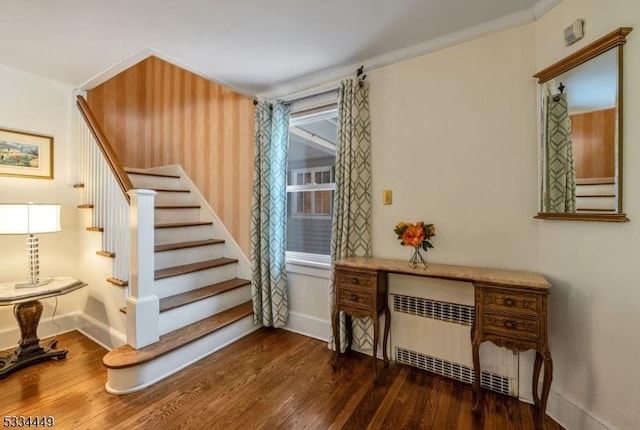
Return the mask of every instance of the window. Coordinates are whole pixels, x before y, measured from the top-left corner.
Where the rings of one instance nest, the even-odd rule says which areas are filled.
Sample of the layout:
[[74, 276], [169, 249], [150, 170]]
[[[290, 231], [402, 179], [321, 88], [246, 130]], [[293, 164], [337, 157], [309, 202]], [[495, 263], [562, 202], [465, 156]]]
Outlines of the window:
[[332, 192], [335, 188], [334, 175], [334, 167], [330, 165], [316, 168], [310, 168], [292, 169], [290, 179], [292, 185], [288, 187], [294, 200], [292, 216], [297, 217], [318, 217], [331, 218], [332, 212]]
[[327, 262], [330, 252], [333, 205], [333, 198], [335, 187], [335, 167], [337, 120], [337, 110], [332, 105], [329, 109], [304, 115], [293, 115], [290, 121], [289, 134], [287, 204], [287, 234], [286, 247], [288, 260]]

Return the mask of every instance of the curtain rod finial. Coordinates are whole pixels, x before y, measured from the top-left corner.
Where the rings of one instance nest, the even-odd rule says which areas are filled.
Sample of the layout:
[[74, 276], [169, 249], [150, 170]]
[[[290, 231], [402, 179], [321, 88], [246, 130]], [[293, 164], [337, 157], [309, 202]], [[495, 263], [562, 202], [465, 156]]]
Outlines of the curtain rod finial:
[[364, 81], [368, 75], [364, 74], [364, 65], [362, 65], [359, 69], [358, 67], [356, 74], [357, 76], [360, 80], [359, 84], [362, 88], [362, 81]]

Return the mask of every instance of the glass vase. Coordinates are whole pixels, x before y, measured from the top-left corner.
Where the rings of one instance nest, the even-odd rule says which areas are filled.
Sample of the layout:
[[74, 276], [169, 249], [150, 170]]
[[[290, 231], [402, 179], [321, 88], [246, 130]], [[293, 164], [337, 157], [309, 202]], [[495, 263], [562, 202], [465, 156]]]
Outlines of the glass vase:
[[416, 247], [412, 250], [412, 254], [409, 262], [411, 267], [414, 268], [426, 268], [426, 262], [424, 258], [421, 253], [421, 247], [419, 246], [417, 247]]

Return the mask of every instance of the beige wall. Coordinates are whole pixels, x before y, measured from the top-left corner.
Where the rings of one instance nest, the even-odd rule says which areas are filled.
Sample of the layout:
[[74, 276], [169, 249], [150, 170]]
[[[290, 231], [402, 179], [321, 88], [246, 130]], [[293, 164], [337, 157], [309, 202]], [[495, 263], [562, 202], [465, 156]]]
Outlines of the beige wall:
[[[397, 222], [422, 220], [436, 225], [435, 249], [427, 253], [429, 261], [533, 270], [537, 269], [537, 222], [532, 218], [536, 211], [536, 165], [535, 82], [531, 77], [534, 67], [533, 48], [534, 34], [532, 25], [527, 25], [369, 72], [372, 132], [373, 206], [373, 238], [374, 255], [407, 259], [410, 251], [400, 245], [392, 230]], [[393, 190], [393, 206], [382, 206], [382, 192], [385, 188]]]
[[[589, 412], [608, 428], [635, 429], [640, 425], [640, 372], [637, 367], [640, 354], [640, 271], [640, 167], [640, 124], [637, 120], [640, 116], [640, 3], [636, 0], [565, 0], [536, 23], [536, 69], [541, 69], [621, 26], [635, 27], [625, 46], [624, 179], [624, 208], [632, 222], [621, 224], [541, 221], [539, 227], [540, 268], [554, 284], [551, 303], [551, 344], [555, 367], [553, 390], [580, 408]], [[586, 37], [571, 47], [565, 47], [562, 39], [563, 29], [577, 18], [585, 18]], [[570, 428], [585, 428], [582, 422], [575, 421]]]
[[[637, 358], [640, 354], [640, 272], [636, 266], [640, 253], [640, 229], [636, 220], [640, 211], [640, 172], [635, 161], [640, 159], [640, 125], [632, 119], [640, 117], [640, 80], [636, 79], [640, 66], [640, 1], [563, 0], [560, 5], [536, 22], [369, 72], [371, 95], [373, 186], [373, 255], [408, 259], [408, 251], [399, 245], [392, 232], [395, 222], [421, 220], [436, 223], [435, 248], [426, 255], [429, 261], [539, 271], [553, 282], [550, 310], [551, 344], [555, 370], [548, 412], [569, 429], [637, 428], [640, 418], [640, 373], [637, 369]], [[533, 220], [538, 208], [538, 160], [537, 89], [532, 74], [620, 26], [635, 26], [626, 48], [624, 205], [632, 222], [621, 224]], [[563, 29], [579, 17], [586, 19], [586, 40], [568, 48], [563, 44]], [[521, 395], [530, 398], [531, 353], [521, 359]], [[383, 189], [393, 189], [393, 206], [381, 205]]]
[[105, 131], [124, 166], [144, 168], [175, 164], [182, 166], [247, 255], [250, 250], [250, 216], [253, 173], [253, 148], [254, 108], [252, 100], [194, 74], [154, 57], [150, 57], [88, 92], [88, 102]]
[[[40, 234], [40, 273], [42, 277], [67, 275], [82, 278], [82, 269], [77, 263], [77, 191], [71, 187], [74, 155], [69, 136], [70, 115], [72, 88], [61, 84], [28, 74], [0, 65], [0, 128], [26, 131], [54, 137], [54, 180], [5, 177], [0, 175], [0, 203], [28, 202], [61, 203], [61, 221], [62, 233]], [[26, 280], [28, 267], [25, 236], [10, 236], [0, 235], [0, 282]], [[0, 310], [0, 349], [14, 345], [19, 338], [18, 328], [10, 306], [2, 306]], [[84, 293], [80, 291], [60, 298], [57, 311], [58, 317], [78, 309]], [[44, 301], [43, 323], [39, 329], [40, 336], [53, 334], [55, 328], [45, 323], [53, 313], [54, 299], [48, 299]]]

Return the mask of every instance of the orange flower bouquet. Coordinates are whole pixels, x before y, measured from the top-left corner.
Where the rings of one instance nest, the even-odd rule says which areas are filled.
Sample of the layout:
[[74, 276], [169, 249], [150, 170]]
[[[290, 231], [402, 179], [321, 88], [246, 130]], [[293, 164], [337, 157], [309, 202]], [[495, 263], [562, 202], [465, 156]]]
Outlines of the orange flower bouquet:
[[401, 241], [401, 245], [405, 246], [409, 246], [413, 248], [413, 253], [409, 263], [413, 267], [426, 267], [426, 263], [420, 252], [420, 247], [426, 252], [429, 248], [433, 248], [433, 244], [431, 243], [431, 239], [435, 234], [435, 228], [434, 224], [426, 224], [421, 221], [414, 223], [408, 223], [400, 222], [394, 227], [394, 232]]

